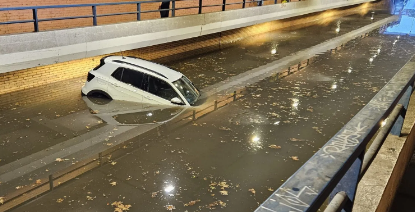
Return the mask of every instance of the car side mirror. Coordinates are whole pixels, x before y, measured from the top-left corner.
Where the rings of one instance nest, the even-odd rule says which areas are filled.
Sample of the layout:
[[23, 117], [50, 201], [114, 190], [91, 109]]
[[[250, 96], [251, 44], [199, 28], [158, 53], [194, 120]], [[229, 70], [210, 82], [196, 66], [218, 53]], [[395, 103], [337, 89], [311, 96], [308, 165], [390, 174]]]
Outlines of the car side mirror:
[[171, 99], [171, 103], [181, 105], [185, 105], [182, 100], [177, 97], [175, 97]]

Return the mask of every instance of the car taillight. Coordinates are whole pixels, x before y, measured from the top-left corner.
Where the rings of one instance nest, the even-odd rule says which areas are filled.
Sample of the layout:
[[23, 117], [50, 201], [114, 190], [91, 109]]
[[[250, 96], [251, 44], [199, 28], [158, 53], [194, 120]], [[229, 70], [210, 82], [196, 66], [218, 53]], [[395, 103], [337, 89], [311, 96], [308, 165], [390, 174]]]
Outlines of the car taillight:
[[90, 73], [88, 73], [87, 80], [89, 83], [95, 76]]

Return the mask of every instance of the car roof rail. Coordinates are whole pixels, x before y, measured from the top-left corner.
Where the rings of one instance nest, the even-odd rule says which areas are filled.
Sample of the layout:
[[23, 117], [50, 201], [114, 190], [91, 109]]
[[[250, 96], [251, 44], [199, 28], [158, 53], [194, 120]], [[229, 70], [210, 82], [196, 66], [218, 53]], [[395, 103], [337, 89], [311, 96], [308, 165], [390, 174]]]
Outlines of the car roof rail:
[[113, 60], [113, 62], [124, 64], [130, 65], [136, 67], [141, 68], [147, 71], [151, 72], [160, 76], [166, 79], [169, 79], [164, 75], [162, 74], [147, 68], [131, 63], [125, 61], [117, 60]]

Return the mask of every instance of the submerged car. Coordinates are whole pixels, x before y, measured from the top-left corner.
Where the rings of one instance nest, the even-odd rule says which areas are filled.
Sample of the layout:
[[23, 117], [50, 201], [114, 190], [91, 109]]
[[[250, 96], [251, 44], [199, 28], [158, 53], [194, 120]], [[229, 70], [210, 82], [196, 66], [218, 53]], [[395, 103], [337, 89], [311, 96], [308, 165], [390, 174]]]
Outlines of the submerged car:
[[189, 106], [194, 105], [200, 96], [200, 92], [187, 77], [180, 73], [167, 67], [148, 61], [134, 57], [126, 56], [108, 56], [100, 59], [100, 64], [88, 73], [87, 81], [82, 88], [82, 94], [87, 96], [98, 95], [104, 96], [111, 99], [147, 103], [152, 104], [175, 105], [185, 105]]

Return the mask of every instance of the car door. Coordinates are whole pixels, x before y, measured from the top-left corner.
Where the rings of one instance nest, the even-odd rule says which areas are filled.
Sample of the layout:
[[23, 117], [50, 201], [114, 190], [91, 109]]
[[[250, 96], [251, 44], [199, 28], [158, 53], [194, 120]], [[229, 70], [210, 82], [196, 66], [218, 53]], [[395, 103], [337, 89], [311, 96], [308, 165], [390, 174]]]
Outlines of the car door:
[[142, 84], [144, 76], [142, 72], [122, 67], [113, 72], [112, 76], [117, 80], [110, 84], [110, 88], [118, 95], [117, 99], [127, 101], [142, 102], [143, 98], [142, 93]]
[[149, 103], [153, 102], [153, 104], [165, 104], [172, 105], [171, 100], [175, 97], [179, 97], [177, 98], [182, 99], [180, 96], [172, 86], [167, 82], [157, 77], [149, 75], [144, 76], [143, 86], [144, 90], [148, 91], [147, 95], [144, 95], [143, 101], [149, 102]]

